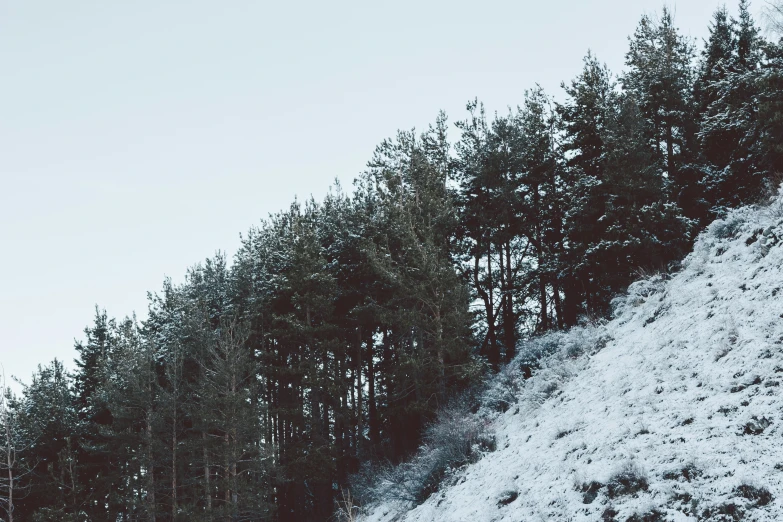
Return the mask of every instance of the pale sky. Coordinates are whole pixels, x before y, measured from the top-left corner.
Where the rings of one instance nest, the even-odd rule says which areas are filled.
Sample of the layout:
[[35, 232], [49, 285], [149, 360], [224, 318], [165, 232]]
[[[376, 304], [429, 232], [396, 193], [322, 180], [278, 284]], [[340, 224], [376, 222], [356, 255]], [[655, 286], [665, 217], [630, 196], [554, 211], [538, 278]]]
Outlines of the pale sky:
[[[232, 256], [239, 244], [239, 235], [268, 214], [285, 208], [297, 196], [322, 198], [336, 177], [348, 189], [380, 141], [400, 128], [424, 128], [443, 108], [452, 122], [465, 117], [464, 103], [477, 96], [491, 112], [522, 103], [524, 90], [538, 83], [558, 98], [560, 82], [576, 76], [588, 47], [617, 74], [621, 71], [628, 38], [642, 14], [658, 12], [663, 4], [657, 0], [464, 1], [316, 2], [169, 0], [100, 1], [4, 0], [0, 4], [0, 357], [7, 376], [16, 375], [27, 383], [36, 366], [57, 357], [73, 368], [74, 340], [92, 320], [96, 303], [118, 319], [135, 311], [145, 318], [146, 292], [159, 290], [165, 275], [180, 283], [188, 267], [222, 249]], [[702, 39], [718, 1], [683, 0], [671, 5], [682, 33]]]

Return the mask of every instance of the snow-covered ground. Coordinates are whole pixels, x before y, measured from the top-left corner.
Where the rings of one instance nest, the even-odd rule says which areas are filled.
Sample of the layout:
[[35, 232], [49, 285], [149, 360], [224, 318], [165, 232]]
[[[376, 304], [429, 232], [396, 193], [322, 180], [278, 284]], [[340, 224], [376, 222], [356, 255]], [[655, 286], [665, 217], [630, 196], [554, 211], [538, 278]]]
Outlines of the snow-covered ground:
[[627, 296], [617, 300], [615, 318], [606, 324], [581, 327], [534, 342], [559, 345], [544, 367], [526, 381], [515, 362], [497, 378], [487, 396], [514, 389], [513, 403], [503, 414], [486, 407], [479, 414], [493, 422], [498, 448], [458, 472], [423, 504], [416, 507], [389, 500], [366, 510], [361, 522], [508, 521], [566, 520], [579, 521], [783, 520], [783, 283], [783, 197], [768, 207], [740, 209], [710, 226], [700, 237], [680, 272], [670, 278], [655, 276], [631, 285]]

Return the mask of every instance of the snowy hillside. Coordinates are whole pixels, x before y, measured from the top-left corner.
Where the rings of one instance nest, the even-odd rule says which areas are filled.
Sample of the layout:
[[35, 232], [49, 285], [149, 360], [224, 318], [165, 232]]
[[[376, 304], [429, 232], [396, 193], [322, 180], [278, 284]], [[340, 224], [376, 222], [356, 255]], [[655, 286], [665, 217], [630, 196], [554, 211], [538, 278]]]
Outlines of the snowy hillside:
[[[616, 301], [615, 319], [605, 324], [589, 326], [535, 340], [495, 381], [484, 408], [477, 415], [493, 424], [497, 449], [449, 477], [446, 484], [418, 507], [392, 500], [373, 507], [360, 519], [364, 522], [499, 521], [561, 520], [586, 521], [783, 520], [783, 257], [783, 198], [767, 208], [743, 208], [712, 224], [699, 239], [680, 272], [670, 278], [654, 276], [631, 286], [628, 295]], [[549, 352], [544, 364], [526, 380], [519, 365], [531, 352]], [[490, 408], [500, 394], [514, 392], [510, 408]]]

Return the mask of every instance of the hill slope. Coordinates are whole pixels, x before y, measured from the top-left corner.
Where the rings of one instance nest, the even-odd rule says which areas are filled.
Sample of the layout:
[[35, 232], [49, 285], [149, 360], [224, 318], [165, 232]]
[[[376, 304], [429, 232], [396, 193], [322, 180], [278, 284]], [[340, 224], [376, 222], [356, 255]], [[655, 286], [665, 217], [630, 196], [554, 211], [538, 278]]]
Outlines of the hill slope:
[[[455, 473], [442, 488], [419, 507], [389, 501], [373, 507], [361, 520], [368, 522], [429, 521], [630, 520], [783, 520], [783, 245], [783, 198], [768, 207], [740, 209], [711, 225], [697, 241], [682, 270], [670, 279], [658, 275], [630, 286], [627, 296], [616, 301], [615, 319], [603, 325], [588, 326], [534, 340], [494, 382], [480, 415], [494, 424], [498, 449]], [[527, 381], [518, 366], [532, 352], [550, 351], [541, 368]], [[504, 413], [491, 411], [492, 398], [513, 390], [513, 402]]]

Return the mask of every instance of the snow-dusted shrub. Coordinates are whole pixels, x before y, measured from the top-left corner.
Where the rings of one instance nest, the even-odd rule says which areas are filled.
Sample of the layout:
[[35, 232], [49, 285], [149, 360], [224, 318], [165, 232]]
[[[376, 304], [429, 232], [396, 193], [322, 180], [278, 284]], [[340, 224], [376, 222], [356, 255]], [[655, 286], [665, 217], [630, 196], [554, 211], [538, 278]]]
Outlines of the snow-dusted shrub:
[[337, 509], [334, 517], [337, 522], [354, 522], [358, 521], [359, 515], [359, 509], [354, 500], [350, 492], [344, 489], [341, 493], [341, 498], [337, 502]]
[[703, 471], [694, 463], [690, 462], [680, 468], [665, 472], [662, 475], [665, 480], [673, 480], [677, 481], [682, 479], [689, 482], [703, 475]]
[[653, 509], [642, 513], [637, 513], [630, 516], [625, 522], [666, 522], [665, 514], [661, 511], [657, 509]]
[[439, 449], [439, 456], [444, 466], [453, 468], [461, 466], [470, 462], [481, 452], [494, 450], [495, 441], [490, 426], [489, 420], [470, 413], [469, 398], [463, 397], [448, 406], [439, 412], [437, 421], [429, 426], [425, 433], [425, 444]]
[[585, 353], [592, 353], [603, 348], [610, 340], [601, 324], [591, 324], [576, 327], [564, 332], [553, 332], [524, 341], [518, 347], [518, 355], [489, 382], [481, 398], [481, 406], [495, 412], [505, 412], [511, 405], [523, 400], [529, 400], [535, 403], [541, 403], [557, 391], [577, 370], [572, 363]]
[[591, 326], [576, 327], [564, 332], [554, 332], [526, 341], [519, 349], [519, 354], [512, 364], [516, 364], [521, 368], [529, 367], [533, 370], [539, 369], [555, 360], [574, 359], [596, 348], [599, 343], [599, 327]]
[[584, 504], [591, 504], [597, 497], [601, 489], [605, 486], [598, 481], [593, 481], [588, 483], [584, 483], [580, 485], [576, 488], [583, 494], [583, 500], [582, 500]]
[[614, 506], [610, 505], [602, 512], [601, 519], [604, 522], [616, 522], [615, 518], [618, 513]]
[[753, 502], [755, 506], [764, 506], [770, 503], [774, 498], [767, 488], [758, 486], [751, 484], [742, 484], [734, 490], [737, 495]]
[[649, 486], [647, 475], [635, 462], [629, 462], [614, 473], [610, 478], [607, 484], [607, 493], [610, 499], [626, 495], [633, 495], [640, 491], [647, 491]]
[[518, 399], [522, 381], [530, 376], [530, 368], [521, 369], [519, 365], [509, 364], [502, 368], [490, 383], [483, 395], [482, 400], [483, 406], [497, 412], [506, 412]]
[[655, 296], [662, 296], [668, 282], [672, 278], [667, 272], [658, 272], [649, 274], [639, 274], [645, 277], [629, 285], [626, 293], [613, 298], [610, 304], [612, 317], [617, 318], [648, 301]]
[[745, 222], [745, 217], [736, 212], [733, 212], [723, 219], [714, 221], [709, 227], [709, 232], [714, 238], [721, 239], [731, 239], [736, 238]]
[[424, 443], [412, 460], [394, 466], [390, 464], [364, 468], [351, 480], [354, 497], [364, 505], [383, 500], [393, 500], [419, 504], [440, 488], [442, 482], [460, 468], [477, 460], [482, 453], [495, 450], [495, 438], [489, 419], [472, 412], [472, 394], [468, 393], [453, 401], [439, 412], [436, 420], [425, 430]]

